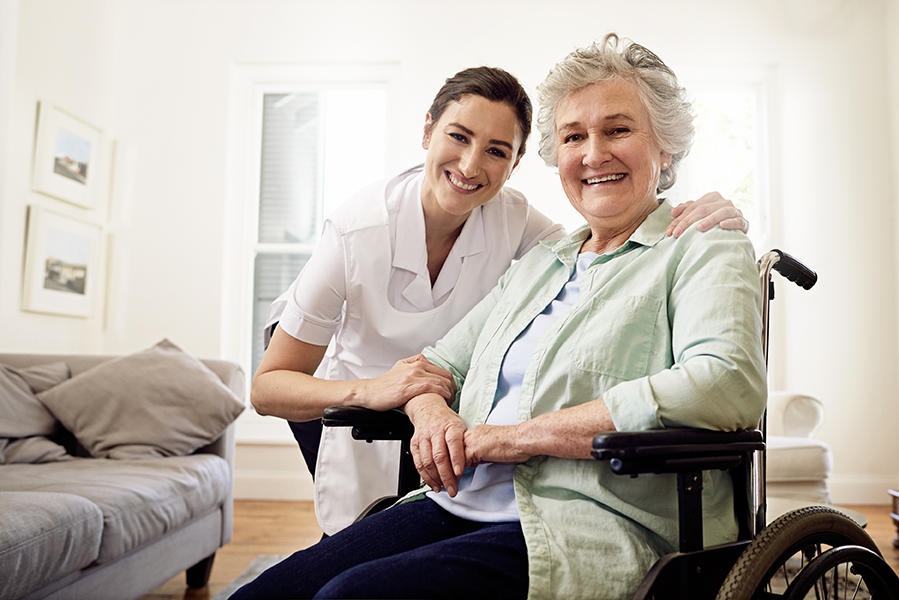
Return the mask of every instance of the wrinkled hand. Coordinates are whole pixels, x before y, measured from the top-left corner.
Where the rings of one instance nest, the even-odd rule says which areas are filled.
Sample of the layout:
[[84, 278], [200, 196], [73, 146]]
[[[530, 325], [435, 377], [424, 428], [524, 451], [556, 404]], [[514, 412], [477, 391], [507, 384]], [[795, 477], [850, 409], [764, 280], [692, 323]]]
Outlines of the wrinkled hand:
[[448, 404], [453, 404], [456, 392], [456, 386], [451, 373], [427, 360], [422, 354], [399, 360], [385, 375], [360, 381], [361, 388], [357, 399], [353, 399], [352, 404], [380, 411], [389, 410], [403, 405], [413, 398], [425, 394], [437, 394]]
[[428, 394], [412, 399], [404, 408], [415, 428], [410, 447], [415, 466], [426, 485], [438, 493], [443, 486], [452, 498], [457, 494], [458, 482], [465, 468], [465, 453], [463, 442], [466, 426], [458, 414], [448, 407], [443, 398], [435, 394]]
[[669, 225], [666, 234], [678, 237], [695, 222], [699, 221], [697, 228], [701, 231], [705, 231], [718, 224], [725, 229], [738, 229], [747, 234], [749, 227], [749, 223], [744, 217], [741, 211], [735, 207], [731, 201], [724, 198], [716, 191], [703, 195], [698, 201], [688, 201], [673, 208], [671, 212], [675, 220]]
[[519, 464], [526, 461], [532, 457], [515, 443], [520, 439], [518, 432], [518, 426], [503, 426], [479, 425], [465, 431], [464, 438], [464, 443], [466, 462], [466, 467], [475, 467], [479, 464], [488, 463]]

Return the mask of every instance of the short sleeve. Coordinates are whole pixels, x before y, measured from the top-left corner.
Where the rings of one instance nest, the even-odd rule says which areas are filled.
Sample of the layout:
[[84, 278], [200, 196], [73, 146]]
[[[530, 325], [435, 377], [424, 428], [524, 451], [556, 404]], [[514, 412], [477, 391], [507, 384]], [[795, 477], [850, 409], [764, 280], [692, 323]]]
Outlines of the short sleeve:
[[327, 346], [340, 321], [342, 311], [346, 296], [346, 279], [345, 256], [342, 237], [330, 220], [325, 220], [321, 239], [312, 256], [289, 289], [279, 326], [287, 333], [298, 340], [314, 345]]

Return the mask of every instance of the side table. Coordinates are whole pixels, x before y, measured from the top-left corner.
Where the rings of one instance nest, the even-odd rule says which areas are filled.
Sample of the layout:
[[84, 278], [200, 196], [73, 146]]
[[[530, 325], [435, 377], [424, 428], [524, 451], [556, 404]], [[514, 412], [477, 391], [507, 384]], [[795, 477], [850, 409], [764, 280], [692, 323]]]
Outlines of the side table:
[[888, 491], [892, 499], [892, 510], [890, 516], [897, 530], [897, 536], [893, 539], [893, 546], [899, 548], [899, 491], [889, 490]]

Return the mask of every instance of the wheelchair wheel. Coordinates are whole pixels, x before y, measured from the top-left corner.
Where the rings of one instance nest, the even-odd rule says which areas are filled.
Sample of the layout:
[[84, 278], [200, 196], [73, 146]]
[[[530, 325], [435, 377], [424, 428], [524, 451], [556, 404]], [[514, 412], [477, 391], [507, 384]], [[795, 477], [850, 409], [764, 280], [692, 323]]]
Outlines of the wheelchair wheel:
[[816, 506], [801, 509], [787, 513], [766, 527], [745, 549], [726, 578], [715, 600], [745, 600], [783, 597], [790, 585], [811, 562], [830, 548], [851, 545], [866, 548], [880, 558], [879, 550], [868, 534], [851, 519], [838, 511], [827, 507]]
[[899, 578], [892, 569], [881, 557], [867, 549], [859, 546], [843, 546], [830, 549], [814, 560], [802, 571], [790, 585], [785, 594], [786, 598], [799, 600], [807, 598], [830, 598], [837, 600], [844, 598], [873, 598], [889, 600], [897, 598], [899, 594]]

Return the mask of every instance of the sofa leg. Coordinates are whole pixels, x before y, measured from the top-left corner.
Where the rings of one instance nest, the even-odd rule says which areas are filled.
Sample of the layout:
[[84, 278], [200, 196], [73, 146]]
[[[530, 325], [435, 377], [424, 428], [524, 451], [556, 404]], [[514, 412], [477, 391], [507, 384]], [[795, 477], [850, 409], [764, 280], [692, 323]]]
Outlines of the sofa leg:
[[187, 585], [191, 588], [200, 588], [207, 585], [211, 572], [215, 556], [215, 552], [186, 570], [186, 577]]

